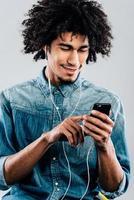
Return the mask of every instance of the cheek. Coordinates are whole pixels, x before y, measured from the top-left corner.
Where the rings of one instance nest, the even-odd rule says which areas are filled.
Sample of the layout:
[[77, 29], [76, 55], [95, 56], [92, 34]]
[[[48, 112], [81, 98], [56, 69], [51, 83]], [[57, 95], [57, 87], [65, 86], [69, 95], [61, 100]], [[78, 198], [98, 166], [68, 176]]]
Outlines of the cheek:
[[80, 62], [81, 64], [85, 63], [88, 57], [88, 54], [84, 54], [86, 55], [81, 55], [80, 58]]
[[58, 60], [59, 60], [57, 55], [55, 54], [53, 55], [52, 53], [49, 60], [49, 63], [55, 66], [56, 64], [57, 66]]
[[55, 55], [55, 62], [58, 64], [65, 64], [68, 58], [68, 56], [67, 55], [62, 53], [57, 53], [59, 54]]

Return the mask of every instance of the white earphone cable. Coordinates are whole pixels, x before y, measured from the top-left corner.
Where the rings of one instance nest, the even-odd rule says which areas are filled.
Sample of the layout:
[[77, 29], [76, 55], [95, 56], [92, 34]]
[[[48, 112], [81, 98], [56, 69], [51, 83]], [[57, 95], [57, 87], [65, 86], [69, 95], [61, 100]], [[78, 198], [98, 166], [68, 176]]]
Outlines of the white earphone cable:
[[[70, 187], [71, 182], [72, 178], [71, 168], [70, 165], [65, 149], [65, 144], [63, 140], [62, 145], [64, 154], [67, 162], [69, 174], [69, 180], [67, 188], [64, 194], [61, 199], [62, 200], [64, 199]], [[84, 193], [80, 199], [81, 200], [83, 199], [87, 192], [89, 187], [90, 181], [89, 162], [88, 164], [89, 160], [89, 155], [92, 149], [93, 144], [92, 144], [88, 151], [86, 161], [87, 168], [88, 180], [85, 192]], [[62, 122], [61, 116], [59, 111], [55, 103], [52, 95], [51, 84], [49, 75], [48, 74], [48, 79], [50, 94], [51, 100], [58, 114], [60, 121]], [[80, 88], [79, 86], [80, 92], [79, 98], [76, 104], [74, 109], [73, 110], [70, 114], [69, 117], [72, 116], [76, 109], [80, 101], [81, 97], [81, 87], [82, 83], [80, 81]], [[82, 131], [82, 132], [84, 136], [83, 128]]]
[[[69, 175], [69, 182], [66, 190], [61, 200], [63, 200], [67, 193], [69, 189], [71, 182], [72, 177], [71, 172], [70, 164], [65, 150], [64, 142], [62, 142], [63, 150], [67, 163], [68, 167]], [[61, 116], [58, 109], [57, 108], [57, 107], [53, 99], [52, 94], [51, 87], [50, 78], [48, 77], [49, 88], [50, 92], [51, 100], [57, 112], [60, 119], [60, 123], [62, 121]]]
[[89, 188], [90, 180], [90, 173], [89, 169], [90, 171], [89, 166], [89, 155], [91, 152], [93, 146], [93, 142], [92, 144], [88, 151], [86, 159], [87, 170], [88, 180], [85, 192], [84, 193], [80, 199], [81, 200], [84, 198]]

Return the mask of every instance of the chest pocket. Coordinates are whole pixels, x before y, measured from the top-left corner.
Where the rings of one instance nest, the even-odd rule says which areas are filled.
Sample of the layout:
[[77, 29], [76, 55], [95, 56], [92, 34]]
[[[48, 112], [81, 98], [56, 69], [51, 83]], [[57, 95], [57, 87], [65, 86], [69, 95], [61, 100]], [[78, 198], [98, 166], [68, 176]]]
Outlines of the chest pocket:
[[23, 110], [18, 109], [14, 109], [14, 114], [13, 112], [14, 118], [14, 122], [15, 132], [18, 143], [20, 146], [20, 148], [22, 148], [26, 146], [38, 138], [44, 132], [46, 132], [50, 130], [51, 128], [52, 114], [53, 113], [47, 110], [42, 112], [40, 112], [28, 111], [23, 109]]

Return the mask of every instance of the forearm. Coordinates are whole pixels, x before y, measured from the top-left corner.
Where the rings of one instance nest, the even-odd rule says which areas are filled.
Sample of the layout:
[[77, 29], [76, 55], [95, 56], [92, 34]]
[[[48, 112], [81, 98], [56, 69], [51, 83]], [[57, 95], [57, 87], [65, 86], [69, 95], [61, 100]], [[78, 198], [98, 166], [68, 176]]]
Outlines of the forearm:
[[104, 151], [98, 149], [98, 155], [99, 173], [99, 182], [102, 187], [107, 191], [112, 192], [116, 190], [121, 182], [123, 178], [123, 171], [121, 166], [117, 159], [115, 152], [115, 150], [111, 140], [109, 140], [107, 147]]
[[35, 165], [45, 153], [51, 145], [49, 143], [47, 138], [47, 134], [43, 134], [42, 136], [30, 144], [22, 150], [19, 152], [13, 155], [9, 156], [5, 162], [4, 169], [5, 179], [8, 185], [9, 184], [13, 184], [23, 178], [27, 175], [28, 175]]

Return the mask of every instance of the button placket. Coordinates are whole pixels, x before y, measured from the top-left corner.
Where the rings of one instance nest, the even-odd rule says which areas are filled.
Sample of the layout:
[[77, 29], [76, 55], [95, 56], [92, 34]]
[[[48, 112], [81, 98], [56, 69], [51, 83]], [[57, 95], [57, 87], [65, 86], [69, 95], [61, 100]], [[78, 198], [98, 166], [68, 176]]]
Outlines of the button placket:
[[[53, 192], [51, 198], [52, 198], [56, 199], [55, 198], [59, 199], [56, 197], [60, 196], [58, 197], [60, 198], [62, 190], [60, 189], [62, 188], [61, 185], [61, 180], [59, 168], [58, 161], [58, 156], [57, 158], [58, 153], [58, 149], [56, 148], [58, 148], [57, 144], [55, 144], [52, 148], [52, 150], [53, 154], [52, 152], [51, 165], [51, 170], [53, 185]], [[61, 123], [58, 113], [58, 111], [61, 115], [63, 103], [63, 98], [59, 91], [55, 91], [53, 94], [53, 99], [56, 106], [56, 109], [54, 105], [55, 110], [54, 108], [53, 112], [53, 121], [52, 126], [54, 127], [58, 125], [60, 123]]]

